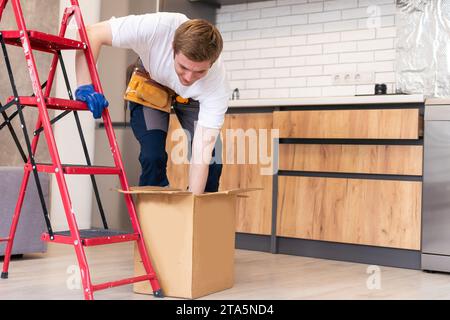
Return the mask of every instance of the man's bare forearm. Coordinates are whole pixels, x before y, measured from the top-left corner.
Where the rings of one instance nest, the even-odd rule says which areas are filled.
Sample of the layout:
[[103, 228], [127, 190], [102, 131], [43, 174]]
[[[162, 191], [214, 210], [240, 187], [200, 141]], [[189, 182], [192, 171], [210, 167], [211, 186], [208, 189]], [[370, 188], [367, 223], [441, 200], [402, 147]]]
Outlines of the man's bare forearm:
[[[87, 32], [92, 53], [95, 61], [98, 59], [101, 49], [102, 45], [111, 45], [112, 39], [111, 30], [109, 24], [106, 22], [100, 22], [100, 23], [87, 27]], [[76, 71], [77, 85], [79, 86], [93, 83], [92, 82], [91, 77], [85, 56], [82, 52], [78, 51], [76, 55]]]
[[191, 163], [189, 173], [189, 188], [190, 192], [191, 192], [198, 195], [198, 194], [202, 194], [205, 190], [205, 188], [209, 171], [209, 165], [205, 164], [197, 164]]
[[218, 129], [211, 129], [202, 127], [197, 125], [192, 146], [192, 156], [189, 173], [189, 190], [195, 194], [202, 194], [205, 190], [207, 180], [209, 171], [209, 165], [211, 161], [212, 154], [219, 131]]

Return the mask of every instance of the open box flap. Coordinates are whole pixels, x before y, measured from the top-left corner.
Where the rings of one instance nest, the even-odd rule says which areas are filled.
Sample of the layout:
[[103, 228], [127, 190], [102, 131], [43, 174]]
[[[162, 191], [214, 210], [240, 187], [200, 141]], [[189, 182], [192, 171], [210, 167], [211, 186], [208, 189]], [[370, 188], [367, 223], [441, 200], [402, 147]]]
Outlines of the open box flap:
[[255, 191], [263, 190], [263, 188], [243, 188], [241, 189], [234, 189], [228, 190], [212, 193], [206, 193], [199, 195], [196, 196], [198, 197], [205, 197], [215, 195], [239, 195], [243, 193]]
[[130, 191], [125, 191], [121, 189], [117, 189], [118, 192], [128, 194], [164, 194], [183, 195], [190, 195], [193, 193], [186, 191], [184, 191], [180, 189], [163, 187], [149, 186], [142, 186], [140, 187], [130, 187]]

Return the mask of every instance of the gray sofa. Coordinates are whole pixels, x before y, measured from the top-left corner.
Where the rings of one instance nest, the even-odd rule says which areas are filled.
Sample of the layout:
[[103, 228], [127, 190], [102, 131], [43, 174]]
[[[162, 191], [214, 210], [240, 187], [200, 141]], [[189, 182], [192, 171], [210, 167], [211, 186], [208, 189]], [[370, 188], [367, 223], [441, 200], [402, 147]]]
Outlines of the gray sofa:
[[[46, 229], [43, 213], [36, 186], [33, 175], [31, 173], [24, 202], [21, 213], [18, 227], [16, 233], [13, 248], [12, 255], [19, 255], [38, 252], [45, 252], [47, 249], [47, 244], [39, 239], [41, 235]], [[9, 231], [17, 201], [24, 171], [23, 167], [0, 167], [0, 238], [9, 237]], [[39, 175], [45, 199], [48, 207], [50, 178], [48, 174], [40, 173]], [[6, 242], [0, 243], [0, 256], [4, 256]]]

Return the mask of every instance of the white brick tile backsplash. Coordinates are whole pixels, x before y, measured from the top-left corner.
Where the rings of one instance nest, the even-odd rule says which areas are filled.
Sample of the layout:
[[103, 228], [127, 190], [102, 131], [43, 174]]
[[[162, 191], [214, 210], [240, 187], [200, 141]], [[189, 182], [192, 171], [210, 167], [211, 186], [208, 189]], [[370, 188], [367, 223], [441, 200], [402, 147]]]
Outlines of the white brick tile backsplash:
[[301, 14], [312, 13], [323, 12], [323, 3], [321, 2], [317, 3], [313, 3], [303, 4], [297, 5], [292, 7], [292, 14]]
[[309, 22], [309, 24], [298, 26], [292, 26], [292, 35], [305, 35], [322, 33], [324, 29], [324, 25], [322, 24], [310, 24]]
[[245, 89], [246, 84], [245, 80], [230, 80], [229, 82], [230, 88], [234, 89], [235, 88], [239, 88], [239, 90], [244, 89]]
[[347, 20], [345, 21], [341, 21], [325, 23], [324, 26], [324, 32], [332, 32], [341, 31], [352, 30], [356, 30], [358, 26], [358, 20]]
[[290, 89], [290, 97], [293, 98], [297, 98], [314, 97], [318, 97], [322, 95], [322, 88], [318, 87], [298, 87], [300, 88], [296, 88]]
[[323, 74], [328, 74], [345, 73], [349, 73], [347, 72], [353, 73], [357, 71], [357, 65], [352, 63], [353, 64], [345, 64], [327, 65], [323, 66], [324, 70]]
[[260, 51], [258, 50], [241, 50], [237, 51], [233, 51], [232, 54], [231, 59], [234, 60], [242, 59], [243, 60], [252, 59], [256, 59], [260, 58]]
[[[395, 86], [395, 68], [397, 28], [395, 24], [396, 0], [273, 0], [233, 5], [223, 5], [217, 12], [217, 25], [224, 39], [224, 50], [222, 54], [231, 88], [240, 88], [240, 99], [290, 98], [326, 96], [345, 96], [357, 94], [372, 94], [376, 83], [386, 83], [391, 93]], [[369, 72], [374, 74], [373, 84], [367, 83], [356, 85], [334, 85], [333, 80], [337, 73]]]
[[360, 19], [358, 22], [358, 28], [361, 29], [375, 29], [383, 27], [395, 26], [395, 16], [382, 16], [382, 17], [374, 19]]
[[381, 10], [380, 11], [381, 15], [385, 15], [396, 14], [396, 5], [395, 3], [392, 3], [388, 4], [380, 6]]
[[309, 87], [320, 86], [318, 87], [327, 86], [331, 86], [333, 82], [333, 77], [331, 76], [319, 76], [315, 77], [308, 77], [307, 80], [307, 86]]
[[366, 52], [348, 53], [341, 53], [339, 58], [339, 62], [342, 63], [352, 63], [365, 62], [369, 62], [374, 60], [374, 54], [371, 50], [370, 52]]
[[374, 29], [362, 29], [364, 30], [350, 31], [342, 32], [341, 35], [341, 41], [350, 41], [359, 40], [374, 39], [376, 35], [376, 30]]
[[379, 38], [395, 38], [397, 34], [397, 29], [394, 27], [386, 27], [384, 28], [377, 28], [376, 31], [376, 37]]
[[261, 34], [261, 30], [248, 30], [244, 31], [234, 31], [232, 35], [232, 39], [235, 40], [240, 40], [255, 39], [259, 39]]
[[246, 42], [244, 41], [229, 41], [224, 43], [224, 47], [223, 50], [226, 51], [231, 51], [242, 50], [246, 49]]
[[227, 62], [227, 68], [226, 66], [227, 71], [240, 70], [244, 69], [244, 61], [240, 60], [234, 60], [236, 61], [231, 61]]
[[274, 59], [252, 59], [254, 60], [250, 60], [244, 61], [244, 68], [247, 69], [254, 69], [259, 68], [257, 69], [268, 68], [273, 68], [274, 66]]
[[277, 26], [277, 19], [275, 18], [264, 18], [266, 19], [262, 19], [250, 20], [248, 22], [248, 29], [262, 29], [262, 26], [265, 26], [265, 28], [269, 28]]
[[362, 7], [366, 7], [370, 5], [378, 5], [387, 4], [391, 4], [395, 3], [396, 0], [359, 0], [359, 6]]
[[241, 11], [247, 10], [247, 5], [245, 2], [244, 4], [240, 4], [223, 6], [217, 10], [217, 14], [227, 13], [231, 13]]
[[394, 61], [381, 61], [383, 62], [363, 63], [358, 63], [357, 67], [358, 71], [362, 72], [366, 71], [387, 72], [393, 72], [394, 70]]
[[322, 45], [311, 45], [307, 46], [304, 46], [292, 47], [291, 55], [294, 56], [309, 55], [322, 54]]
[[277, 5], [280, 6], [291, 5], [295, 5], [303, 3], [307, 3], [309, 1], [305, 0], [277, 0]]
[[339, 58], [338, 54], [330, 54], [328, 55], [323, 55], [307, 56], [306, 59], [306, 65], [321, 65], [334, 64], [338, 63], [339, 59]]
[[275, 45], [275, 39], [271, 38], [267, 39], [250, 40], [246, 41], [246, 49], [254, 49], [269, 48], [273, 48]]
[[281, 7], [271, 8], [261, 9], [261, 16], [262, 18], [269, 17], [273, 17], [286, 16], [291, 14], [291, 7], [289, 6], [279, 6]]
[[279, 17], [277, 19], [277, 25], [279, 26], [294, 25], [303, 24], [307, 24], [308, 22], [308, 16], [306, 15], [289, 15], [291, 16]]
[[339, 42], [341, 37], [341, 34], [336, 32], [334, 33], [325, 33], [310, 35], [308, 36], [307, 41], [309, 44], [326, 43], [335, 42]]
[[323, 52], [326, 53], [336, 53], [349, 52], [353, 52], [357, 50], [357, 42], [337, 42], [339, 43], [324, 44], [323, 47]]
[[289, 68], [273, 68], [269, 69], [261, 69], [260, 72], [260, 78], [278, 78], [289, 77], [291, 69]]
[[302, 76], [307, 76], [322, 75], [323, 73], [323, 66], [306, 66], [302, 67], [299, 67], [291, 68], [291, 76], [295, 77]]
[[387, 50], [375, 51], [375, 61], [392, 61], [396, 59], [396, 50], [394, 49], [390, 50]]
[[221, 34], [222, 38], [225, 43], [231, 41], [232, 41], [232, 32], [221, 32]]
[[266, 89], [264, 90], [260, 90], [260, 99], [264, 99], [283, 98], [289, 98], [289, 93], [290, 95], [289, 89]]
[[220, 24], [221, 23], [227, 22], [231, 22], [231, 13], [224, 13], [222, 14], [217, 14], [216, 19], [216, 23]]
[[245, 21], [239, 21], [235, 22], [229, 22], [221, 23], [217, 25], [218, 29], [222, 32], [232, 31], [241, 30], [246, 30], [247, 28], [247, 22]]
[[[258, 99], [259, 97], [259, 90], [240, 90], [240, 99]], [[242, 87], [235, 87], [240, 89]], [[232, 88], [234, 88], [233, 86]]]
[[290, 37], [279, 37], [275, 38], [275, 44], [277, 47], [280, 46], [291, 46], [302, 45], [306, 44], [306, 36], [294, 36]]
[[370, 13], [370, 12], [369, 8], [364, 7], [362, 8], [351, 9], [343, 10], [342, 13], [342, 18], [343, 20], [359, 18], [365, 18], [369, 17]]
[[356, 94], [359, 95], [373, 94], [375, 89], [373, 84], [371, 85], [357, 85], [356, 88]]
[[265, 8], [272, 7], [276, 7], [277, 5], [277, 1], [273, 0], [274, 1], [265, 1], [250, 3], [248, 3], [248, 8], [249, 10]]
[[258, 19], [261, 17], [261, 13], [260, 10], [250, 10], [246, 11], [240, 11], [234, 12], [231, 16], [231, 20], [234, 21], [241, 21], [253, 19]]
[[262, 49], [261, 48], [261, 53], [260, 57], [262, 58], [277, 57], [286, 57], [290, 56], [290, 48], [288, 47], [282, 47], [278, 48]]
[[302, 77], [292, 77], [290, 78], [284, 78], [276, 79], [276, 87], [279, 88], [288, 88], [305, 87], [307, 83], [306, 80], [306, 78]]
[[391, 83], [395, 82], [395, 78], [396, 76], [395, 72], [377, 72], [375, 78], [376, 83]]
[[259, 80], [247, 80], [246, 84], [246, 88], [251, 89], [259, 89], [274, 88], [275, 86], [275, 79], [261, 79]]
[[226, 64], [228, 60], [229, 62], [232, 58], [231, 57], [231, 52], [227, 51], [223, 51], [221, 55], [221, 57]]
[[394, 48], [394, 40], [393, 38], [390, 38], [386, 39], [375, 40], [363, 41], [359, 41], [358, 44], [358, 51], [369, 51], [381, 50], [390, 49]]
[[234, 71], [233, 70], [231, 79], [233, 80], [252, 79], [258, 79], [260, 76], [260, 70], [240, 70], [238, 71]]
[[352, 85], [348, 85], [350, 86], [334, 86], [322, 87], [322, 95], [325, 96], [352, 96], [356, 94], [356, 86]]
[[341, 11], [333, 11], [329, 12], [315, 13], [309, 14], [309, 23], [318, 23], [323, 22], [336, 21], [341, 19]]
[[286, 67], [303, 66], [305, 65], [305, 61], [306, 61], [305, 57], [291, 57], [287, 58], [276, 58], [275, 61], [275, 67]]
[[[379, 70], [376, 69], [377, 65], [376, 65], [377, 63], [379, 67], [381, 62], [372, 62], [370, 63], [361, 63], [357, 64], [357, 68], [358, 72], [365, 72], [370, 71], [374, 72]], [[386, 67], [390, 67], [390, 64], [389, 66]], [[381, 71], [383, 71], [382, 69]], [[386, 71], [385, 69], [384, 71]], [[389, 69], [388, 71], [390, 71]]]
[[324, 10], [326, 11], [339, 10], [343, 9], [354, 8], [358, 7], [358, 0], [336, 0], [332, 1], [325, 1], [324, 6]]
[[265, 29], [261, 31], [261, 38], [281, 37], [291, 36], [291, 26], [287, 26], [289, 27], [280, 27]]

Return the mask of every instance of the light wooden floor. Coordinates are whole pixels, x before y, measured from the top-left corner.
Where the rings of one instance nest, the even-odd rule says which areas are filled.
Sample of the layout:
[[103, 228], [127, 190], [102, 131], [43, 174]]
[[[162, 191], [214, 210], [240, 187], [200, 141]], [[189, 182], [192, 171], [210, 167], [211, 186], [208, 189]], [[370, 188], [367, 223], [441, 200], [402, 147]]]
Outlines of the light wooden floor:
[[[450, 299], [450, 275], [397, 268], [380, 267], [380, 289], [369, 289], [367, 283], [373, 284], [371, 274], [367, 273], [368, 265], [283, 255], [275, 255], [251, 251], [237, 250], [235, 260], [235, 286], [231, 289], [210, 295], [202, 299], [259, 299], [263, 300], [274, 299], [288, 300], [299, 299]], [[68, 283], [73, 285], [73, 272], [76, 268], [76, 259], [72, 247], [61, 245], [50, 245], [47, 254], [36, 254], [26, 256], [22, 259], [12, 261], [9, 269], [10, 279], [0, 281], [0, 299], [84, 299], [79, 289], [69, 289]], [[94, 283], [132, 276], [132, 244], [125, 243], [99, 247], [88, 248], [87, 254]], [[153, 296], [133, 294], [131, 285], [95, 292], [95, 299], [153, 299]]]

